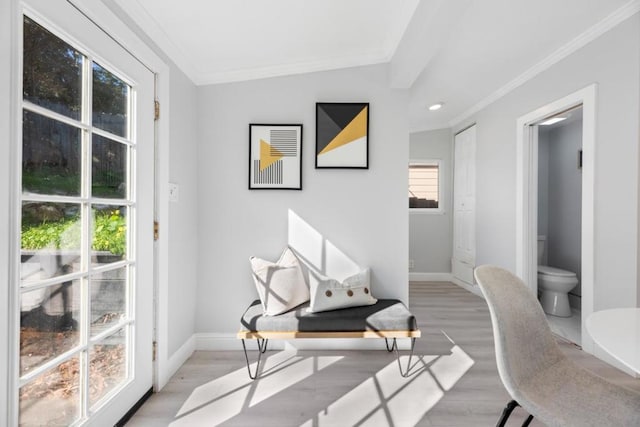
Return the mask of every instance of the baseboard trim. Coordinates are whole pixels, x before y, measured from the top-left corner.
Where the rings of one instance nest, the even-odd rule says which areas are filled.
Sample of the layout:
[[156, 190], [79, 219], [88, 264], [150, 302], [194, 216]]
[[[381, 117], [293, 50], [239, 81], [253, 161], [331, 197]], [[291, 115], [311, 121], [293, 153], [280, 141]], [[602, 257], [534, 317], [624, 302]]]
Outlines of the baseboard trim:
[[409, 281], [423, 281], [446, 282], [452, 282], [452, 274], [447, 272], [439, 273], [414, 272], [413, 272], [409, 272]]
[[187, 360], [193, 353], [196, 349], [196, 338], [194, 334], [175, 352], [168, 359], [166, 364], [167, 368], [160, 376], [157, 386], [157, 391], [159, 391], [167, 384], [170, 379]]
[[[386, 350], [384, 340], [380, 339], [326, 339], [306, 339], [284, 340], [270, 340], [268, 346], [269, 350]], [[205, 351], [242, 351], [242, 347], [241, 340], [237, 339], [235, 333], [197, 333], [195, 336], [195, 349]], [[408, 350], [410, 347], [410, 339], [397, 339], [399, 350]], [[254, 340], [246, 340], [250, 343], [248, 349], [254, 349], [255, 345], [250, 342]]]
[[452, 277], [451, 282], [460, 287], [476, 295], [480, 296], [484, 298], [484, 297], [481, 290], [480, 289], [477, 285], [471, 285], [458, 279], [454, 277]]
[[237, 339], [235, 333], [195, 333], [196, 346], [196, 350], [211, 351], [242, 351], [242, 346], [240, 340]]

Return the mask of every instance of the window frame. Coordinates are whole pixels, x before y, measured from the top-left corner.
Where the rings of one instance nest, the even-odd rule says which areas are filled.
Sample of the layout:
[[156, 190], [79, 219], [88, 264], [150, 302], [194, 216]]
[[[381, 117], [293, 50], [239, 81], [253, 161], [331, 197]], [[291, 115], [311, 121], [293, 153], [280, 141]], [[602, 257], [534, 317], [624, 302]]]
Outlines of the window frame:
[[438, 208], [414, 208], [408, 207], [409, 214], [436, 214], [440, 215], [445, 213], [443, 195], [443, 163], [442, 159], [410, 159], [408, 163], [408, 185], [410, 177], [409, 175], [412, 166], [437, 166], [438, 174]]

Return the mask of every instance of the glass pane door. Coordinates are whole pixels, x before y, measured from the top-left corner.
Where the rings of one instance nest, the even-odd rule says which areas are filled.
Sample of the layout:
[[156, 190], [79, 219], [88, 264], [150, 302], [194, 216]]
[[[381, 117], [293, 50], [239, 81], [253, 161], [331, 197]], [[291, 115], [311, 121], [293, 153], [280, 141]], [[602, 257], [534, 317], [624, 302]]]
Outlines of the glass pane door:
[[[131, 382], [144, 378], [143, 388], [150, 386], [150, 374], [138, 372], [135, 363], [136, 348], [141, 348], [135, 337], [150, 339], [149, 328], [138, 330], [138, 319], [151, 314], [138, 312], [135, 298], [151, 298], [151, 294], [140, 292], [138, 269], [152, 270], [142, 265], [137, 253], [139, 236], [136, 232], [140, 201], [136, 199], [137, 185], [154, 185], [148, 174], [137, 174], [140, 143], [137, 127], [135, 84], [100, 59], [68, 42], [25, 13], [23, 20], [23, 69], [20, 270], [17, 286], [19, 311], [18, 356], [19, 372], [17, 380], [18, 418], [20, 425], [63, 425], [82, 424]], [[146, 218], [153, 207], [141, 209]]]

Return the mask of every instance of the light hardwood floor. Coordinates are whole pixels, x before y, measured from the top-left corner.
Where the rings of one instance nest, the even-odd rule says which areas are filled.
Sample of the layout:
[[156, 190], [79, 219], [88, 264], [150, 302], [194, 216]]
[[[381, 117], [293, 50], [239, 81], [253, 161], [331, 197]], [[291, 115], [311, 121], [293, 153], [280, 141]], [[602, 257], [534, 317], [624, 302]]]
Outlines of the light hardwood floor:
[[[162, 391], [152, 395], [126, 426], [302, 426], [307, 427], [340, 426], [429, 426], [433, 427], [474, 426], [494, 426], [509, 397], [501, 383], [497, 372], [489, 313], [483, 299], [447, 282], [412, 282], [410, 288], [410, 309], [417, 318], [423, 334], [416, 344], [416, 353], [419, 357], [410, 378], [401, 378], [393, 355], [383, 351], [268, 351], [263, 377], [255, 382], [248, 378], [242, 351], [211, 352], [197, 351], [181, 368]], [[640, 380], [635, 379], [584, 353], [573, 345], [561, 342], [562, 349], [579, 364], [612, 381], [640, 391]], [[527, 414], [519, 407], [510, 418], [508, 426], [520, 426]], [[534, 420], [531, 426], [544, 425]]]

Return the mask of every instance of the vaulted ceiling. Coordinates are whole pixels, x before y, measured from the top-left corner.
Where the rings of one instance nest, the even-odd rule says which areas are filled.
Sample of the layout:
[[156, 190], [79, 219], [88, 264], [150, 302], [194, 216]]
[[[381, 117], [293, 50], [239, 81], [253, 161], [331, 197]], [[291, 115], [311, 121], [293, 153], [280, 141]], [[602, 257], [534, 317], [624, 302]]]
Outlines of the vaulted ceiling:
[[385, 62], [389, 62], [418, 4], [417, 0], [146, 0], [121, 0], [117, 2], [196, 84], [212, 84]]
[[[603, 31], [639, 8], [637, 0], [301, 0], [112, 0], [198, 85], [222, 83], [380, 63], [391, 63], [390, 87], [410, 90], [409, 122], [412, 130], [446, 127], [462, 120], [469, 114], [535, 71], [536, 66], [578, 46], [592, 34]], [[426, 107], [436, 102], [445, 102], [443, 109], [431, 113]]]

